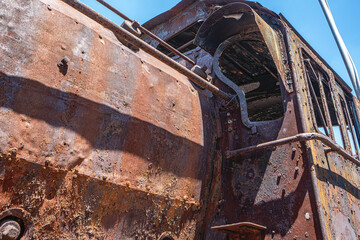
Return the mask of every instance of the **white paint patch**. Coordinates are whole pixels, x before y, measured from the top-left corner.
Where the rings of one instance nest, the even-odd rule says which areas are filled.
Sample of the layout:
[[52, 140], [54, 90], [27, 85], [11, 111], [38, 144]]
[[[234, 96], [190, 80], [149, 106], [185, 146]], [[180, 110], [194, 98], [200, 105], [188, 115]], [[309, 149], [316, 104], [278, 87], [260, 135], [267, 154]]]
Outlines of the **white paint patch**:
[[226, 15], [223, 17], [227, 19], [228, 18], [234, 18], [232, 19], [240, 20], [243, 16], [245, 14], [241, 13], [236, 13], [238, 14], [232, 14]]
[[78, 43], [73, 49], [73, 54], [78, 57], [87, 60], [89, 60], [90, 56], [90, 54], [88, 51], [88, 49], [90, 49], [92, 38], [93, 32], [88, 28], [84, 28], [84, 31], [82, 32], [78, 41]]
[[148, 66], [146, 64], [142, 64], [142, 68], [148, 73], [150, 74], [150, 70]]

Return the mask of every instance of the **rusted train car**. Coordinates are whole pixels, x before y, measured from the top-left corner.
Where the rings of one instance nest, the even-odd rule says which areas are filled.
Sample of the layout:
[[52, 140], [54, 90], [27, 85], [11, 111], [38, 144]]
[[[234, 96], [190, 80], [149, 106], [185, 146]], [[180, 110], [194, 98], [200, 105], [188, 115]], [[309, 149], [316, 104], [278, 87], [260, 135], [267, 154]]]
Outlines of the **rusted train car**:
[[359, 168], [360, 107], [358, 99], [352, 96], [350, 88], [296, 31], [285, 18], [254, 2], [241, 0], [183, 0], [174, 8], [142, 25], [182, 53], [176, 55], [141, 31], [137, 24], [116, 25], [75, 0], [0, 0], [0, 229], [1, 239], [217, 239], [342, 239], [353, 240], [360, 239], [360, 181]]

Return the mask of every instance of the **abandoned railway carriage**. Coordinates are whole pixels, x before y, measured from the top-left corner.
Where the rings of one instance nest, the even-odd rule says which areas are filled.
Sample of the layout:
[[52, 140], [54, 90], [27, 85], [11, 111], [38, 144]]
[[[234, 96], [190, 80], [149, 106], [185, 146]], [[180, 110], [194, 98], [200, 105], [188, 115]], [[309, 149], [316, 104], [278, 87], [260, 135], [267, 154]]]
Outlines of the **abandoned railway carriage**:
[[[140, 26], [128, 21], [119, 27], [75, 0], [0, 0], [0, 190], [0, 227], [1, 239], [222, 239], [360, 239], [360, 180], [359, 169], [360, 105], [348, 86], [306, 42], [284, 18], [254, 2], [238, 0], [183, 0], [176, 7]], [[144, 33], [144, 27], [181, 52], [175, 54]]]

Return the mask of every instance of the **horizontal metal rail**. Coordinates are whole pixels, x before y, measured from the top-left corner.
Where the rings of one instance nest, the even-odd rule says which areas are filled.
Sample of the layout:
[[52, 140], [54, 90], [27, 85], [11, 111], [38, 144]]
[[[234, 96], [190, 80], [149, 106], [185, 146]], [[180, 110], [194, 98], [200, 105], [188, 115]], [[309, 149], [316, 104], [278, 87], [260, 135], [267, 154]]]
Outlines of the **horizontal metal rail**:
[[195, 39], [193, 39], [189, 41], [178, 48], [176, 49], [179, 51], [183, 50], [184, 49], [193, 44], [195, 44]]
[[229, 158], [237, 156], [243, 154], [261, 150], [283, 145], [294, 142], [303, 142], [313, 140], [318, 140], [327, 146], [333, 151], [336, 152], [345, 158], [349, 160], [358, 166], [360, 166], [360, 161], [355, 158], [343, 149], [337, 144], [333, 142], [330, 138], [324, 135], [317, 133], [303, 133], [293, 136], [263, 143], [235, 150], [226, 151], [226, 157]]
[[116, 34], [117, 36], [134, 45], [156, 58], [174, 69], [189, 78], [189, 80], [213, 93], [215, 95], [229, 102], [233, 100], [234, 96], [223, 91], [209, 82], [172, 59], [159, 51], [150, 45], [121, 27], [106, 18], [90, 8], [84, 4], [77, 0], [61, 0], [93, 20]]
[[135, 28], [139, 28], [142, 32], [146, 34], [155, 40], [175, 54], [179, 56], [188, 62], [193, 65], [196, 65], [194, 61], [193, 61], [189, 58], [183, 54], [178, 50], [173, 47], [169, 44], [164, 41], [141, 25], [138, 22], [131, 19], [112, 6], [106, 2], [102, 0], [95, 0], [122, 18], [129, 21], [133, 23]]

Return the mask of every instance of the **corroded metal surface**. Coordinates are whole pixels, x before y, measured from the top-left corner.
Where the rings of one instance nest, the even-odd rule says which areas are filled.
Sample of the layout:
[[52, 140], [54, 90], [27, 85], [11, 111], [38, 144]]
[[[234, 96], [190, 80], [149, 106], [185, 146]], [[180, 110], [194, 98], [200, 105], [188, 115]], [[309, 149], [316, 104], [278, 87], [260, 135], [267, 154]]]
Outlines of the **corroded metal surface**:
[[[1, 19], [1, 95], [0, 130], [2, 192], [0, 202], [2, 211], [13, 208], [22, 208], [31, 215], [38, 239], [127, 239], [141, 236], [155, 239], [165, 231], [173, 232], [181, 239], [194, 237], [200, 214], [201, 199], [206, 193], [207, 167], [214, 154], [213, 107], [206, 96], [198, 94], [187, 78], [142, 51], [134, 52], [122, 45], [113, 34], [60, 1], [1, 1], [1, 9], [5, 10]], [[59, 64], [64, 58], [69, 58], [66, 71], [61, 71]]]
[[[360, 173], [357, 166], [358, 160], [352, 153], [351, 139], [345, 124], [348, 112], [342, 110], [340, 97], [351, 102], [354, 125], [360, 122], [360, 102], [352, 97], [348, 87], [284, 19], [254, 2], [237, 0], [182, 1], [178, 6], [144, 25], [165, 41], [186, 30], [200, 19], [204, 20], [195, 42], [200, 45], [184, 54], [206, 72], [203, 79], [215, 95], [239, 104], [230, 104], [192, 83], [188, 78], [197, 78], [186, 61], [178, 57], [169, 58], [143, 41], [157, 47], [158, 43], [147, 37], [139, 39], [78, 4], [76, 8], [90, 16], [92, 20], [60, 0], [0, 1], [0, 158], [0, 221], [15, 221], [14, 226], [20, 226], [22, 239], [229, 239], [357, 239], [360, 235]], [[269, 89], [276, 79], [283, 110], [281, 118], [254, 122], [249, 119], [251, 105], [243, 86], [230, 77], [246, 75], [248, 79], [265, 77], [265, 87]], [[316, 94], [309, 84], [311, 74], [305, 68], [310, 63], [328, 77], [335, 113], [324, 112], [322, 123], [331, 125], [332, 118], [337, 117], [343, 136], [343, 148], [330, 127], [326, 137], [317, 126], [312, 97]], [[240, 56], [254, 65], [252, 72], [240, 65], [239, 71], [226, 75], [220, 63], [228, 46], [244, 39], [262, 44], [240, 48], [248, 53]], [[237, 27], [227, 26], [225, 35], [217, 35], [214, 26], [220, 29], [226, 21], [240, 21], [245, 14], [248, 22]], [[321, 112], [320, 103], [326, 101], [324, 87], [320, 84], [320, 97], [316, 102]], [[230, 60], [234, 62], [237, 56], [233, 53]], [[252, 50], [258, 53], [251, 57]]]

